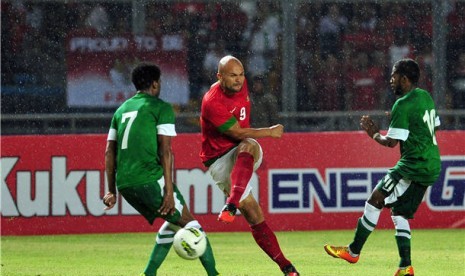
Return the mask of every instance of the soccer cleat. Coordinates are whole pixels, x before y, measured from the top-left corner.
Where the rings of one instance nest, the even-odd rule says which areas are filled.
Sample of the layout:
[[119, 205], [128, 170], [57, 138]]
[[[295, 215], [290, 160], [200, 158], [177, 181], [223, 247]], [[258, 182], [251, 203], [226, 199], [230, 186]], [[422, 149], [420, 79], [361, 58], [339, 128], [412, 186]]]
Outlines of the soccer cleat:
[[295, 267], [291, 264], [283, 268], [283, 270], [282, 270], [284, 274], [284, 276], [298, 276], [300, 275], [297, 271]]
[[359, 254], [355, 257], [350, 254], [348, 246], [339, 246], [341, 247], [332, 246], [327, 244], [323, 247], [327, 253], [335, 258], [338, 258], [343, 259], [350, 263], [356, 263], [359, 259]]
[[398, 269], [394, 276], [414, 276], [414, 270], [412, 266], [406, 266], [408, 267], [400, 268]]
[[230, 223], [234, 221], [236, 212], [237, 212], [237, 209], [235, 205], [231, 203], [227, 203], [229, 204], [226, 204], [220, 213], [217, 220], [225, 223]]

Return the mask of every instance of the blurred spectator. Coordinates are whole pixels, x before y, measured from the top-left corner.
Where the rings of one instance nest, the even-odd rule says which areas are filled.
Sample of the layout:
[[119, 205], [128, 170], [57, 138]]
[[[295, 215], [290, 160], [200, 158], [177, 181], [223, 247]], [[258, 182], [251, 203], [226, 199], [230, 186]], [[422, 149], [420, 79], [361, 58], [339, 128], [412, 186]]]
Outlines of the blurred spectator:
[[279, 111], [277, 98], [267, 89], [264, 77], [258, 75], [253, 78], [251, 85], [250, 95], [253, 111], [251, 119], [251, 125], [255, 127], [261, 127], [273, 125], [279, 123], [278, 119], [279, 117]]
[[112, 32], [113, 35], [118, 35], [116, 36], [123, 35], [129, 35], [131, 34], [131, 30], [130, 21], [126, 20], [116, 20]]
[[377, 26], [373, 32], [371, 38], [375, 51], [376, 50], [382, 51], [387, 53], [388, 52], [388, 48], [393, 44], [394, 40], [394, 35], [391, 26], [390, 27], [389, 17], [385, 17], [382, 13], [378, 22]]
[[[162, 2], [152, 2], [147, 5], [146, 12], [149, 19], [149, 23], [148, 29], [150, 33], [160, 35], [185, 35], [184, 32], [188, 32], [187, 28], [188, 28], [190, 22], [186, 22], [189, 16], [188, 10], [185, 10], [177, 6]], [[198, 14], [198, 12], [194, 12], [194, 14]]]
[[[64, 15], [64, 20], [60, 22], [62, 25], [65, 21], [68, 28], [68, 33], [81, 33], [86, 32], [89, 28], [86, 23], [86, 19], [90, 12], [91, 8], [90, 4], [85, 2], [69, 2], [65, 7]], [[65, 36], [69, 34], [66, 32]]]
[[431, 44], [431, 42], [428, 42], [420, 46], [422, 47], [417, 51], [416, 60], [420, 67], [420, 72], [421, 72], [418, 86], [423, 88], [428, 91], [433, 91], [433, 80], [432, 82], [433, 74], [433, 67], [434, 69], [433, 63], [434, 59], [433, 58], [433, 54]]
[[390, 66], [392, 67], [396, 61], [401, 59], [404, 58], [414, 58], [414, 46], [410, 43], [409, 34], [402, 29], [395, 29], [394, 32], [394, 39], [393, 43], [389, 48], [389, 58]]
[[361, 28], [363, 31], [372, 33], [378, 26], [379, 18], [375, 4], [371, 3], [361, 3], [357, 5], [356, 6], [355, 11], [357, 11], [361, 24]]
[[218, 28], [219, 30], [216, 34], [216, 38], [220, 39], [227, 42], [225, 46], [226, 51], [230, 52], [235, 56], [241, 59], [244, 57], [245, 43], [243, 43], [242, 36], [246, 29], [247, 28], [248, 20], [247, 14], [240, 8], [238, 3], [225, 1], [221, 2], [220, 9], [218, 16]]
[[340, 52], [342, 45], [342, 36], [348, 24], [347, 17], [341, 14], [339, 6], [336, 4], [331, 4], [328, 9], [327, 13], [321, 19], [319, 23], [320, 47], [320, 53], [324, 59], [328, 54], [334, 55], [339, 57]]
[[40, 31], [42, 28], [43, 17], [43, 12], [41, 7], [37, 5], [33, 5], [32, 3], [28, 3], [26, 7], [26, 22], [29, 27]]
[[358, 51], [362, 50], [371, 51], [375, 49], [376, 36], [376, 32], [379, 26], [379, 20], [377, 16], [377, 12], [374, 4], [366, 3], [355, 4], [354, 8], [355, 12], [354, 16], [349, 20], [347, 29], [343, 36], [343, 44], [350, 44], [349, 47], [354, 48], [352, 49]]
[[110, 22], [108, 14], [105, 8], [101, 5], [96, 5], [90, 12], [87, 18], [86, 19], [86, 25], [90, 28], [96, 30], [98, 34], [103, 35], [107, 33], [109, 31], [110, 27]]
[[132, 89], [131, 73], [134, 67], [140, 61], [136, 59], [134, 60], [131, 58], [126, 56], [121, 59], [116, 59], [114, 62], [112, 67], [109, 72], [109, 75], [113, 85], [119, 88], [124, 91], [129, 87]]
[[160, 3], [155, 4], [150, 4], [146, 6], [146, 25], [145, 30], [147, 34], [157, 36], [161, 36], [167, 32], [166, 21], [170, 21], [172, 16], [164, 17], [165, 14], [171, 14], [173, 13], [169, 5], [164, 4]]
[[[216, 43], [211, 43], [208, 51], [203, 62], [203, 71], [205, 82], [204, 84], [208, 87], [217, 81], [216, 75], [218, 71], [218, 61], [223, 57], [229, 54], [225, 48], [225, 42], [222, 40], [217, 40]], [[205, 92], [209, 89], [204, 89]]]
[[318, 44], [314, 42], [318, 41], [318, 36], [319, 36], [317, 28], [318, 22], [320, 5], [306, 3], [302, 3], [298, 10], [298, 15], [296, 28], [297, 28], [296, 38], [297, 42], [296, 45], [299, 52], [298, 56], [306, 60], [309, 60], [309, 56], [318, 51]]
[[27, 31], [26, 16], [26, 11], [23, 5], [19, 5], [20, 2], [6, 3], [1, 3], [1, 29], [2, 27], [1, 36], [1, 68], [2, 84], [14, 84], [15, 73], [21, 70], [17, 61], [21, 59], [21, 49], [25, 34]]
[[247, 15], [248, 21], [252, 20], [255, 16], [257, 11], [256, 9], [257, 7], [255, 1], [251, 0], [243, 0], [245, 1], [241, 1], [239, 5], [240, 9]]
[[51, 86], [56, 85], [54, 76], [50, 74], [43, 74], [43, 72], [51, 72], [55, 71], [61, 61], [54, 56], [57, 52], [52, 50], [54, 46], [52, 42], [44, 36], [44, 33], [32, 28], [25, 36], [22, 46], [22, 58], [20, 62], [22, 69], [22, 73], [17, 77], [21, 76], [21, 83], [32, 85], [49, 85]]
[[348, 22], [348, 27], [342, 37], [343, 47], [346, 47], [346, 43], [352, 50], [373, 50], [374, 47], [373, 42], [376, 40], [373, 40], [372, 33], [362, 28], [361, 19], [360, 17], [355, 16]]
[[279, 47], [279, 43], [278, 39], [281, 32], [281, 25], [278, 17], [271, 8], [271, 2], [265, 2], [257, 1], [257, 13], [255, 18], [250, 21], [244, 34], [244, 41], [248, 42], [246, 49], [248, 54], [246, 66], [248, 73], [253, 76], [258, 75], [264, 75], [268, 72]]
[[189, 99], [194, 102], [196, 106], [201, 98], [204, 82], [205, 84], [205, 74], [199, 67], [203, 62], [208, 51], [210, 28], [208, 14], [204, 13], [205, 5], [189, 5], [186, 13], [186, 23], [188, 27], [187, 36], [187, 68], [189, 83]]
[[282, 68], [281, 63], [279, 59], [275, 59], [275, 61], [272, 66], [267, 76], [268, 88], [269, 93], [273, 94], [277, 99], [278, 101], [278, 106], [281, 106], [282, 102]]
[[431, 3], [421, 3], [421, 8], [413, 9], [411, 11], [412, 24], [412, 29], [416, 30], [412, 34], [412, 39], [413, 43], [417, 48], [421, 48], [422, 45], [430, 43], [432, 39], [433, 26], [432, 9]]
[[315, 82], [317, 91], [316, 110], [321, 111], [334, 111], [343, 110], [343, 96], [342, 98], [343, 84], [342, 72], [340, 69], [340, 65], [341, 61], [334, 55], [329, 54], [323, 61], [320, 69], [318, 73], [315, 77]]
[[379, 104], [379, 109], [383, 110], [392, 106], [396, 99], [394, 94], [392, 93], [389, 82], [390, 82], [390, 76], [392, 68], [389, 63], [386, 52], [381, 50], [374, 50], [371, 54], [372, 65], [379, 68], [381, 71], [382, 76], [382, 80], [378, 89], [378, 98], [377, 100]]
[[449, 30], [448, 37], [448, 48], [447, 55], [449, 61], [457, 60], [459, 56], [465, 48], [465, 2], [456, 1], [453, 11], [448, 15], [447, 21]]
[[408, 3], [397, 3], [393, 4], [392, 2], [382, 2], [383, 8], [383, 17], [389, 22], [388, 26], [390, 29], [389, 31], [396, 33], [409, 33], [411, 27], [409, 23], [408, 13], [405, 11], [411, 11], [407, 8]]
[[314, 42], [318, 40], [317, 23], [319, 7], [321, 6], [307, 3], [302, 3], [298, 10], [299, 14], [297, 21], [297, 32], [296, 36], [297, 56], [296, 64], [297, 76], [297, 111], [309, 111], [314, 110], [314, 102], [315, 86], [313, 80], [314, 75], [318, 65], [319, 59], [319, 51], [318, 44]]
[[152, 15], [148, 15], [146, 19], [146, 26], [145, 31], [147, 35], [160, 36], [162, 35], [162, 32], [160, 20], [161, 19], [156, 16]]
[[381, 87], [383, 87], [384, 78], [382, 65], [372, 65], [369, 60], [369, 55], [365, 52], [358, 52], [351, 62], [353, 64], [346, 73], [346, 86], [345, 84], [346, 91], [345, 95], [346, 99], [346, 105], [349, 110], [374, 110], [380, 108], [380, 104], [379, 99], [382, 94]]
[[453, 69], [450, 75], [450, 79], [449, 83], [452, 96], [452, 107], [455, 109], [465, 109], [465, 51], [462, 51], [459, 55], [458, 59], [454, 66], [452, 67]]

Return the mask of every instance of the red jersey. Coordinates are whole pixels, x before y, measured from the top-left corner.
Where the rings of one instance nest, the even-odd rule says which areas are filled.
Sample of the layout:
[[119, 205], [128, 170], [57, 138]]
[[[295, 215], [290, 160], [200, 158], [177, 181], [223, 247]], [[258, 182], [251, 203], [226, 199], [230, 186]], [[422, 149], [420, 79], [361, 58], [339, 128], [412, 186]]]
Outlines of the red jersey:
[[245, 79], [242, 89], [238, 92], [232, 95], [226, 95], [218, 83], [215, 83], [205, 95], [202, 100], [200, 121], [202, 137], [202, 148], [200, 153], [200, 157], [203, 163], [207, 166], [226, 153], [232, 148], [238, 145], [240, 141], [235, 140], [223, 133], [238, 122], [241, 128], [250, 128], [250, 102], [247, 82]]

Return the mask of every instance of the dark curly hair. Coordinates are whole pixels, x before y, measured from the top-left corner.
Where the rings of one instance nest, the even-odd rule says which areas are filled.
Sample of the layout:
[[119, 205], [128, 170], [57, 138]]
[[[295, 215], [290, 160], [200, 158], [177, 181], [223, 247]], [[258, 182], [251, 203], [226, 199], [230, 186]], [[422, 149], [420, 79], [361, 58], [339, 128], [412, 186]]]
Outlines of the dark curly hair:
[[406, 58], [404, 59], [399, 60], [394, 64], [393, 69], [393, 73], [398, 73], [398, 74], [406, 76], [413, 84], [417, 84], [419, 80], [420, 76], [420, 69], [418, 63], [412, 59]]
[[137, 90], [144, 90], [150, 88], [150, 87], [154, 81], [159, 81], [161, 74], [161, 70], [156, 64], [148, 62], [142, 62], [135, 67], [132, 72], [132, 82]]

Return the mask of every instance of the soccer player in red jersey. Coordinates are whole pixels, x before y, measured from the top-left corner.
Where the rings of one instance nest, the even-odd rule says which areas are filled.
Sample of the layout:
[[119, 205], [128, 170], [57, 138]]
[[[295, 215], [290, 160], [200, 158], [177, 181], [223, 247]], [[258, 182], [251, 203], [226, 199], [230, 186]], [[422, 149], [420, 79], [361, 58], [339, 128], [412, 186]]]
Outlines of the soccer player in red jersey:
[[292, 263], [284, 256], [275, 235], [266, 222], [261, 208], [251, 192], [250, 180], [254, 171], [260, 166], [263, 156], [262, 148], [255, 139], [265, 137], [281, 138], [284, 126], [279, 124], [264, 128], [250, 128], [250, 102], [246, 78], [243, 65], [238, 59], [232, 56], [225, 56], [219, 62], [217, 76], [218, 80], [203, 97], [201, 108], [201, 116], [202, 148], [200, 156], [204, 165], [208, 167], [209, 172], [219, 188], [223, 191], [227, 198], [226, 204], [220, 214], [218, 220], [225, 223], [232, 223], [238, 208], [249, 224], [254, 238], [257, 243], [273, 261], [277, 263], [285, 275], [295, 276], [299, 275]]

